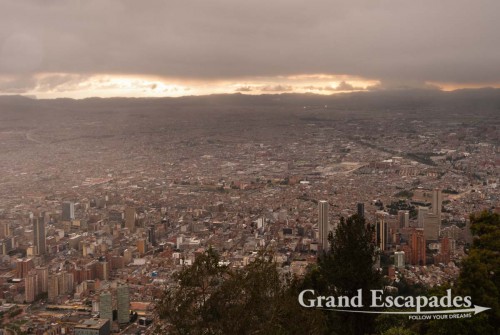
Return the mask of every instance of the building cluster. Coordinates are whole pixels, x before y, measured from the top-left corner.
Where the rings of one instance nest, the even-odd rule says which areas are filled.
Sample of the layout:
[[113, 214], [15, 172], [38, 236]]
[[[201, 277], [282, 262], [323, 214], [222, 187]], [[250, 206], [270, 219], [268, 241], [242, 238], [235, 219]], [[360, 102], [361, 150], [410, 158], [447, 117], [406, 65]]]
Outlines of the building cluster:
[[44, 129], [30, 132], [29, 137], [6, 134], [2, 139], [16, 148], [0, 163], [3, 173], [0, 177], [0, 305], [6, 317], [21, 309], [12, 319], [24, 330], [31, 329], [38, 334], [79, 334], [147, 331], [154, 317], [154, 304], [167, 288], [176, 285], [174, 273], [191, 263], [210, 247], [218, 252], [222, 263], [234, 268], [245, 266], [254, 260], [262, 249], [272, 250], [279, 271], [302, 277], [321, 252], [328, 251], [328, 234], [334, 232], [340, 218], [358, 214], [374, 227], [373, 241], [381, 252], [377, 265], [388, 276], [431, 286], [454, 281], [459, 273], [455, 263], [464, 256], [464, 246], [472, 240], [469, 230], [469, 214], [483, 210], [499, 211], [498, 149], [491, 139], [491, 132], [479, 132], [454, 120], [421, 121], [413, 117], [401, 120], [364, 118], [346, 114], [333, 119], [329, 113], [284, 117], [280, 114], [249, 114], [243, 123], [239, 114], [203, 114], [186, 121], [190, 112], [166, 118], [140, 117], [131, 112], [112, 120], [94, 121], [95, 115], [88, 114], [65, 120], [65, 125], [47, 122]]

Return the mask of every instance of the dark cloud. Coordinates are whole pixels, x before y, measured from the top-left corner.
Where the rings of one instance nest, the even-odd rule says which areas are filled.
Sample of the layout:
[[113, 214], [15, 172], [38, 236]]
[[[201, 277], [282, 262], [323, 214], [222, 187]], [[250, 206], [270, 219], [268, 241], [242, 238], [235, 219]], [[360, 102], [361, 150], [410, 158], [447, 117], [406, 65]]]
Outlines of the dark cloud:
[[36, 79], [29, 76], [13, 76], [15, 77], [0, 78], [0, 92], [10, 94], [22, 94], [31, 90], [35, 89], [37, 85]]
[[325, 86], [307, 85], [309, 86], [304, 86], [303, 89], [313, 91], [335, 91], [335, 88], [334, 88], [330, 86]]
[[218, 79], [281, 76], [319, 73], [352, 75], [388, 83], [398, 80], [408, 86], [427, 82], [488, 83], [500, 81], [500, 45], [498, 41], [500, 0], [447, 0], [431, 2], [408, 0], [355, 1], [321, 0], [306, 4], [298, 0], [254, 1], [214, 0], [171, 1], [157, 0], [71, 0], [35, 1], [1, 0], [0, 5], [0, 76], [17, 76], [25, 78], [36, 73], [60, 73], [82, 75], [105, 74], [143, 74], [185, 79]]
[[267, 85], [269, 86], [264, 86], [259, 89], [263, 92], [288, 92], [293, 91], [293, 87], [290, 85]]
[[237, 88], [236, 87], [235, 92], [248, 92], [253, 91], [253, 88], [249, 86], [241, 86]]
[[356, 88], [352, 85], [345, 81], [341, 81], [335, 89], [337, 91], [350, 91], [358, 89], [360, 89], [361, 88]]
[[37, 90], [43, 92], [53, 90], [57, 90], [62, 89], [66, 90], [70, 89], [77, 89], [81, 88], [82, 83], [90, 77], [86, 75], [72, 74], [54, 74], [52, 75], [46, 75], [42, 77], [37, 79]]

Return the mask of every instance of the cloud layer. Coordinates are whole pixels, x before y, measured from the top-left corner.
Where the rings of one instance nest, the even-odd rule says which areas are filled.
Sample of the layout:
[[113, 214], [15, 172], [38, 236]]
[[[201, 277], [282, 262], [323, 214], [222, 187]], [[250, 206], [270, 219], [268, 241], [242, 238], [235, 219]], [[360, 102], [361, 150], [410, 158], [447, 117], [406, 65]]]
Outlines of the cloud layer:
[[[60, 80], [76, 80], [94, 75], [121, 75], [156, 76], [187, 81], [243, 80], [259, 77], [271, 77], [310, 74], [348, 75], [379, 81], [388, 85], [418, 85], [426, 82], [468, 84], [500, 82], [500, 45], [498, 41], [500, 2], [496, 0], [447, 0], [431, 2], [408, 0], [315, 1], [306, 3], [298, 0], [250, 1], [218, 0], [167, 1], [159, 0], [73, 0], [31, 1], [1, 0], [0, 5], [0, 92], [17, 92], [29, 87], [52, 84], [35, 81], [35, 74], [62, 74]], [[280, 87], [269, 86], [266, 91], [288, 90], [284, 82]], [[347, 82], [334, 90], [353, 90]]]

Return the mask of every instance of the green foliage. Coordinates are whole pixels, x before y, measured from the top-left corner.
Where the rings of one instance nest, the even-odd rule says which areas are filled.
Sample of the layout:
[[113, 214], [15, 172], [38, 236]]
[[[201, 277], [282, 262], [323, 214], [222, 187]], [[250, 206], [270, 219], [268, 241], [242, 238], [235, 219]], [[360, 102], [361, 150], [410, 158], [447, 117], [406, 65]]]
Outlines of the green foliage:
[[491, 309], [469, 319], [463, 319], [446, 322], [431, 322], [428, 334], [447, 334], [451, 333], [456, 334], [500, 334], [500, 215], [484, 211], [476, 215], [471, 215], [471, 231], [475, 236], [469, 255], [462, 263], [462, 267], [458, 282], [458, 294], [464, 296], [471, 296], [473, 304], [491, 308]]
[[432, 153], [409, 153], [405, 155], [407, 158], [418, 162], [423, 164], [431, 166], [435, 166], [437, 165], [431, 158], [431, 156], [436, 155]]
[[[317, 267], [311, 271], [304, 282], [304, 286], [315, 289], [320, 295], [331, 296], [356, 296], [358, 289], [363, 289], [363, 306], [370, 306], [370, 295], [365, 293], [373, 289], [382, 289], [382, 276], [373, 268], [377, 254], [375, 246], [372, 242], [374, 228], [367, 225], [364, 218], [355, 215], [346, 220], [342, 218], [334, 234], [329, 235], [330, 251], [319, 258]], [[363, 334], [369, 332], [373, 329], [374, 316], [369, 314], [347, 313], [326, 311], [330, 331], [341, 334]]]
[[207, 252], [197, 257], [193, 265], [185, 268], [174, 276], [178, 281], [178, 287], [167, 290], [161, 301], [157, 305], [157, 312], [160, 318], [166, 320], [166, 322], [174, 327], [177, 334], [192, 334], [197, 333], [202, 334], [201, 327], [209, 328], [207, 334], [211, 334], [210, 329], [210, 325], [202, 325], [203, 315], [206, 311], [206, 304], [211, 294], [213, 294], [222, 283], [223, 277], [227, 271], [226, 267], [219, 266], [219, 257], [211, 247]]
[[374, 268], [375, 259], [377, 255], [376, 248], [372, 241], [374, 231], [373, 227], [366, 224], [364, 218], [354, 215], [346, 220], [342, 218], [334, 235], [331, 234], [329, 238], [330, 244], [330, 252], [319, 260], [319, 264], [325, 271], [325, 275], [329, 282], [331, 290], [338, 294], [345, 295], [355, 295], [358, 289], [368, 290], [380, 288], [381, 276]]
[[394, 196], [394, 197], [399, 198], [406, 198], [408, 199], [413, 197], [414, 193], [408, 190], [404, 190], [397, 192]]
[[[282, 275], [272, 260], [272, 255], [263, 253], [253, 262], [241, 269], [231, 269], [220, 265], [217, 253], [211, 249], [197, 257], [193, 265], [185, 268], [175, 275], [178, 284], [169, 289], [157, 306], [156, 312], [163, 323], [159, 325], [158, 333], [183, 334], [344, 334], [378, 334], [391, 335], [432, 334], [498, 334], [500, 314], [500, 222], [499, 215], [485, 212], [471, 217], [471, 230], [475, 236], [469, 255], [463, 262], [460, 276], [453, 290], [455, 295], [471, 296], [473, 304], [492, 308], [487, 311], [467, 319], [421, 321], [411, 320], [402, 315], [349, 313], [303, 308], [298, 304], [297, 297], [302, 289], [314, 289], [319, 296], [355, 296], [358, 289], [363, 289], [364, 306], [370, 306], [370, 295], [365, 293], [373, 289], [381, 289], [383, 285], [381, 275], [374, 268], [377, 251], [372, 241], [374, 228], [366, 224], [365, 219], [354, 215], [346, 220], [342, 218], [334, 234], [329, 235], [330, 251], [319, 256], [317, 264], [311, 267], [303, 281]], [[424, 295], [443, 296], [448, 286], [437, 287], [429, 290], [420, 285], [411, 285], [402, 277], [399, 282], [392, 284], [399, 289], [398, 295]]]
[[417, 217], [417, 210], [415, 206], [411, 204], [404, 200], [398, 200], [400, 201], [395, 201], [391, 203], [391, 204], [387, 206], [388, 210], [389, 213], [393, 215], [397, 215], [398, 211], [401, 210], [408, 210], [410, 218], [413, 219]]
[[[192, 267], [186, 268], [176, 275], [179, 281], [179, 286], [166, 292], [164, 298], [157, 305], [158, 316], [165, 321], [165, 325], [169, 326], [171, 334], [293, 334], [320, 333], [324, 331], [323, 313], [317, 310], [304, 310], [297, 302], [298, 284], [289, 278], [283, 278], [279, 273], [270, 255], [263, 254], [243, 269], [233, 270], [218, 265], [219, 259], [215, 252], [209, 249], [205, 254], [197, 257]], [[159, 329], [159, 333], [166, 329]]]
[[380, 334], [385, 335], [416, 335], [416, 333], [408, 329], [407, 329], [400, 327], [393, 327], [389, 329]]
[[455, 190], [451, 189], [443, 189], [442, 192], [444, 194], [459, 194], [459, 192]]
[[405, 296], [417, 296], [421, 295], [422, 296], [427, 294], [427, 290], [425, 286], [419, 283], [417, 284], [410, 284], [405, 277], [401, 277], [399, 281], [398, 282], [393, 284], [397, 289], [398, 287], [398, 295]]
[[12, 318], [22, 313], [22, 309], [18, 308], [15, 309], [9, 312], [9, 314], [8, 314], [10, 318]]

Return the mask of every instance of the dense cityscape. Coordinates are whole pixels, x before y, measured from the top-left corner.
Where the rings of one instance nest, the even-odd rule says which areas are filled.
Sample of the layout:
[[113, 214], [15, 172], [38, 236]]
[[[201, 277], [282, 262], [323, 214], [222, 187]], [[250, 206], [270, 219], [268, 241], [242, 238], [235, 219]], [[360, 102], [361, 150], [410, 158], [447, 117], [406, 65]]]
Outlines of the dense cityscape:
[[[4, 328], [12, 334], [90, 334], [78, 331], [96, 330], [96, 334], [152, 334], [158, 321], [154, 306], [166, 289], [176, 286], [175, 273], [189, 266], [209, 249], [217, 251], [221, 264], [237, 270], [253, 262], [262, 250], [272, 251], [274, 263], [281, 274], [301, 278], [329, 247], [328, 234], [334, 233], [341, 217], [361, 216], [374, 228], [373, 242], [379, 251], [375, 266], [391, 288], [401, 281], [428, 288], [455, 284], [472, 238], [469, 215], [483, 211], [499, 213], [499, 110], [487, 105], [435, 103], [434, 93], [415, 92], [424, 96], [418, 103], [401, 103], [398, 93], [372, 105], [359, 103], [363, 93], [342, 99], [294, 95], [272, 95], [252, 98], [239, 95], [163, 99], [139, 99], [35, 100], [22, 97], [0, 97], [0, 297]], [[495, 102], [497, 91], [482, 93]]]

